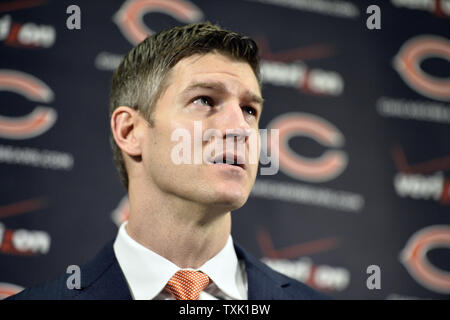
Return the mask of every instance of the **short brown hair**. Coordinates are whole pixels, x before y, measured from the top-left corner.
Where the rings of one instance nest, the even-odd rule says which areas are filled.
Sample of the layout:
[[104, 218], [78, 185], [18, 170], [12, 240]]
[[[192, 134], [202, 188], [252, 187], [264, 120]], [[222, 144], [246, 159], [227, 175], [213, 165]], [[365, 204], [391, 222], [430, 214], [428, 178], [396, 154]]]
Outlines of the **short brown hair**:
[[[128, 106], [140, 112], [152, 126], [151, 114], [158, 99], [163, 91], [170, 70], [182, 59], [197, 54], [206, 54], [212, 52], [218, 52], [234, 59], [247, 62], [254, 72], [259, 84], [260, 80], [258, 48], [255, 42], [250, 38], [237, 33], [223, 29], [217, 25], [208, 22], [174, 27], [148, 37], [126, 55], [114, 73], [111, 86], [109, 116], [111, 116], [116, 108], [120, 106]], [[122, 153], [112, 136], [111, 144], [116, 165], [122, 184], [128, 190], [128, 177]]]

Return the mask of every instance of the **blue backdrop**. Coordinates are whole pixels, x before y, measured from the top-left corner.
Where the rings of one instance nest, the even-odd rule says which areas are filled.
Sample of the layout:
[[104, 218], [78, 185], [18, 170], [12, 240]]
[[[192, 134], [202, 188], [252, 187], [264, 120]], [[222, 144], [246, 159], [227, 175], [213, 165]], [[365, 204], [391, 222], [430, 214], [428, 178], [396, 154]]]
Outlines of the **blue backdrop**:
[[[258, 177], [248, 203], [233, 214], [233, 238], [274, 268], [338, 299], [448, 299], [450, 295], [450, 23], [450, 1], [238, 0], [219, 1], [197, 0], [71, 1], [17, 0], [0, 2], [0, 297], [5, 297], [21, 289], [65, 273], [68, 265], [82, 265], [116, 234], [118, 224], [128, 216], [126, 193], [116, 173], [109, 144], [108, 97], [111, 77], [122, 56], [149, 34], [172, 26], [206, 20], [253, 37], [260, 45], [262, 60], [263, 94], [266, 100], [260, 127], [280, 129], [280, 171], [275, 175]], [[74, 3], [81, 9], [81, 29], [68, 29], [66, 9]], [[368, 5], [377, 5], [380, 10], [380, 29], [368, 29], [377, 22]], [[380, 274], [380, 288], [373, 288], [375, 274]]]

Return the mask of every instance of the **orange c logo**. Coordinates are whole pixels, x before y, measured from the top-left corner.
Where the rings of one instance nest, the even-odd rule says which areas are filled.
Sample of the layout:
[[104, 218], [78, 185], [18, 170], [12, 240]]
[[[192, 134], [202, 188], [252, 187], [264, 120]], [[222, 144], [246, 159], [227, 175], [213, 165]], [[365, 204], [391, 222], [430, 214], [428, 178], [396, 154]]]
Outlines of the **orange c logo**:
[[148, 13], [153, 12], [160, 12], [165, 13], [184, 23], [194, 23], [202, 20], [203, 14], [200, 9], [190, 2], [182, 0], [173, 0], [169, 1], [165, 0], [127, 0], [122, 6], [116, 14], [113, 19], [118, 26], [125, 37], [134, 45], [136, 45], [143, 41], [147, 36], [151, 35], [155, 32], [151, 30], [143, 23], [143, 16]]
[[279, 146], [270, 146], [279, 148], [279, 153], [280, 169], [288, 175], [296, 179], [312, 182], [324, 182], [334, 179], [342, 173], [348, 164], [348, 158], [346, 152], [335, 150], [327, 150], [321, 157], [314, 159], [304, 157], [297, 154], [290, 148], [288, 143], [291, 138], [295, 136], [307, 136], [327, 147], [343, 147], [345, 139], [341, 132], [333, 125], [324, 119], [307, 113], [287, 113], [278, 117], [271, 122], [268, 127], [279, 130]]
[[406, 83], [413, 89], [425, 96], [434, 99], [444, 101], [450, 101], [450, 79], [441, 78], [435, 77], [424, 72], [420, 65], [423, 60], [434, 57], [445, 59], [450, 63], [450, 42], [443, 37], [431, 36], [420, 36], [409, 40], [403, 45], [394, 60], [394, 67]]
[[450, 272], [442, 270], [430, 263], [426, 255], [428, 251], [437, 248], [450, 248], [450, 226], [444, 225], [436, 225], [422, 229], [417, 232], [409, 239], [407, 244], [401, 253], [400, 260], [405, 266], [412, 277], [425, 287], [433, 291], [445, 294], [450, 294]]
[[[56, 111], [52, 108], [41, 106], [37, 106], [32, 112], [25, 116], [17, 117], [12, 117], [0, 116], [0, 137], [10, 139], [25, 139], [35, 137], [47, 131], [56, 122]], [[11, 70], [0, 70], [0, 91], [10, 91], [21, 95], [32, 101], [47, 103], [53, 101], [54, 94], [48, 86], [38, 79], [28, 74]]]

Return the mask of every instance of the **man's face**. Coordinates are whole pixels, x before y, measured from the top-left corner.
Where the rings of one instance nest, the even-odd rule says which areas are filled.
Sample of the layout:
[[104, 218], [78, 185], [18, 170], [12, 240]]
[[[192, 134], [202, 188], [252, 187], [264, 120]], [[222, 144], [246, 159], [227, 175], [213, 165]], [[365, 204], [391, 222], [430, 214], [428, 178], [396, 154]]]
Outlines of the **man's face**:
[[[152, 115], [154, 126], [146, 128], [142, 153], [142, 159], [146, 175], [145, 179], [151, 188], [156, 188], [165, 193], [196, 203], [221, 207], [227, 210], [233, 210], [240, 207], [246, 202], [256, 177], [259, 158], [259, 141], [258, 124], [262, 107], [261, 93], [255, 76], [249, 64], [245, 62], [233, 60], [219, 53], [210, 53], [203, 55], [194, 55], [183, 59], [175, 65], [170, 74], [168, 84], [158, 101]], [[222, 154], [237, 158], [246, 160], [242, 166], [228, 164], [194, 163], [194, 123], [199, 128], [201, 124], [201, 139], [206, 130], [214, 129], [221, 134], [224, 144], [219, 144], [219, 140], [214, 138], [201, 142], [202, 150], [217, 150], [210, 153], [214, 158], [204, 157], [212, 160], [222, 160]], [[173, 160], [173, 149], [181, 141], [170, 138], [176, 132], [189, 132], [191, 140], [191, 163], [176, 164]], [[226, 149], [227, 133], [234, 132], [238, 134], [235, 142], [240, 141], [244, 148], [240, 151], [236, 148]], [[256, 139], [257, 161], [249, 161], [250, 142]], [[241, 135], [245, 131], [250, 132], [253, 136]]]

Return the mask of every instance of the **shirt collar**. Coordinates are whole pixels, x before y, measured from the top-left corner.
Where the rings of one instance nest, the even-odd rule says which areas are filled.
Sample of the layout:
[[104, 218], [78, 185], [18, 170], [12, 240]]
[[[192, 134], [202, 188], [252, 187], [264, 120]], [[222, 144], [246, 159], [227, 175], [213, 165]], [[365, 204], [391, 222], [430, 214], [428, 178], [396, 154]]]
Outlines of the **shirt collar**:
[[149, 300], [154, 298], [165, 286], [170, 279], [179, 269], [175, 264], [140, 244], [130, 237], [127, 232], [125, 227], [128, 222], [124, 222], [120, 227], [114, 245], [114, 249], [116, 257], [128, 283], [134, 299], [139, 300]]
[[207, 274], [210, 278], [222, 292], [233, 299], [243, 299], [236, 282], [241, 281], [238, 277], [241, 276], [238, 269], [238, 260], [235, 252], [231, 235], [230, 235], [224, 247], [221, 251], [199, 268], [199, 270]]
[[[140, 244], [130, 237], [125, 229], [127, 222], [124, 222], [120, 227], [114, 245], [114, 251], [119, 264], [125, 276], [133, 296], [137, 300], [147, 300], [154, 299], [163, 289], [170, 279], [180, 268], [173, 263], [149, 249]], [[222, 292], [234, 299], [243, 299], [239, 291], [237, 283], [240, 275], [238, 268], [238, 260], [234, 249], [232, 237], [230, 235], [223, 249], [217, 254], [198, 269], [208, 275], [211, 279]]]

